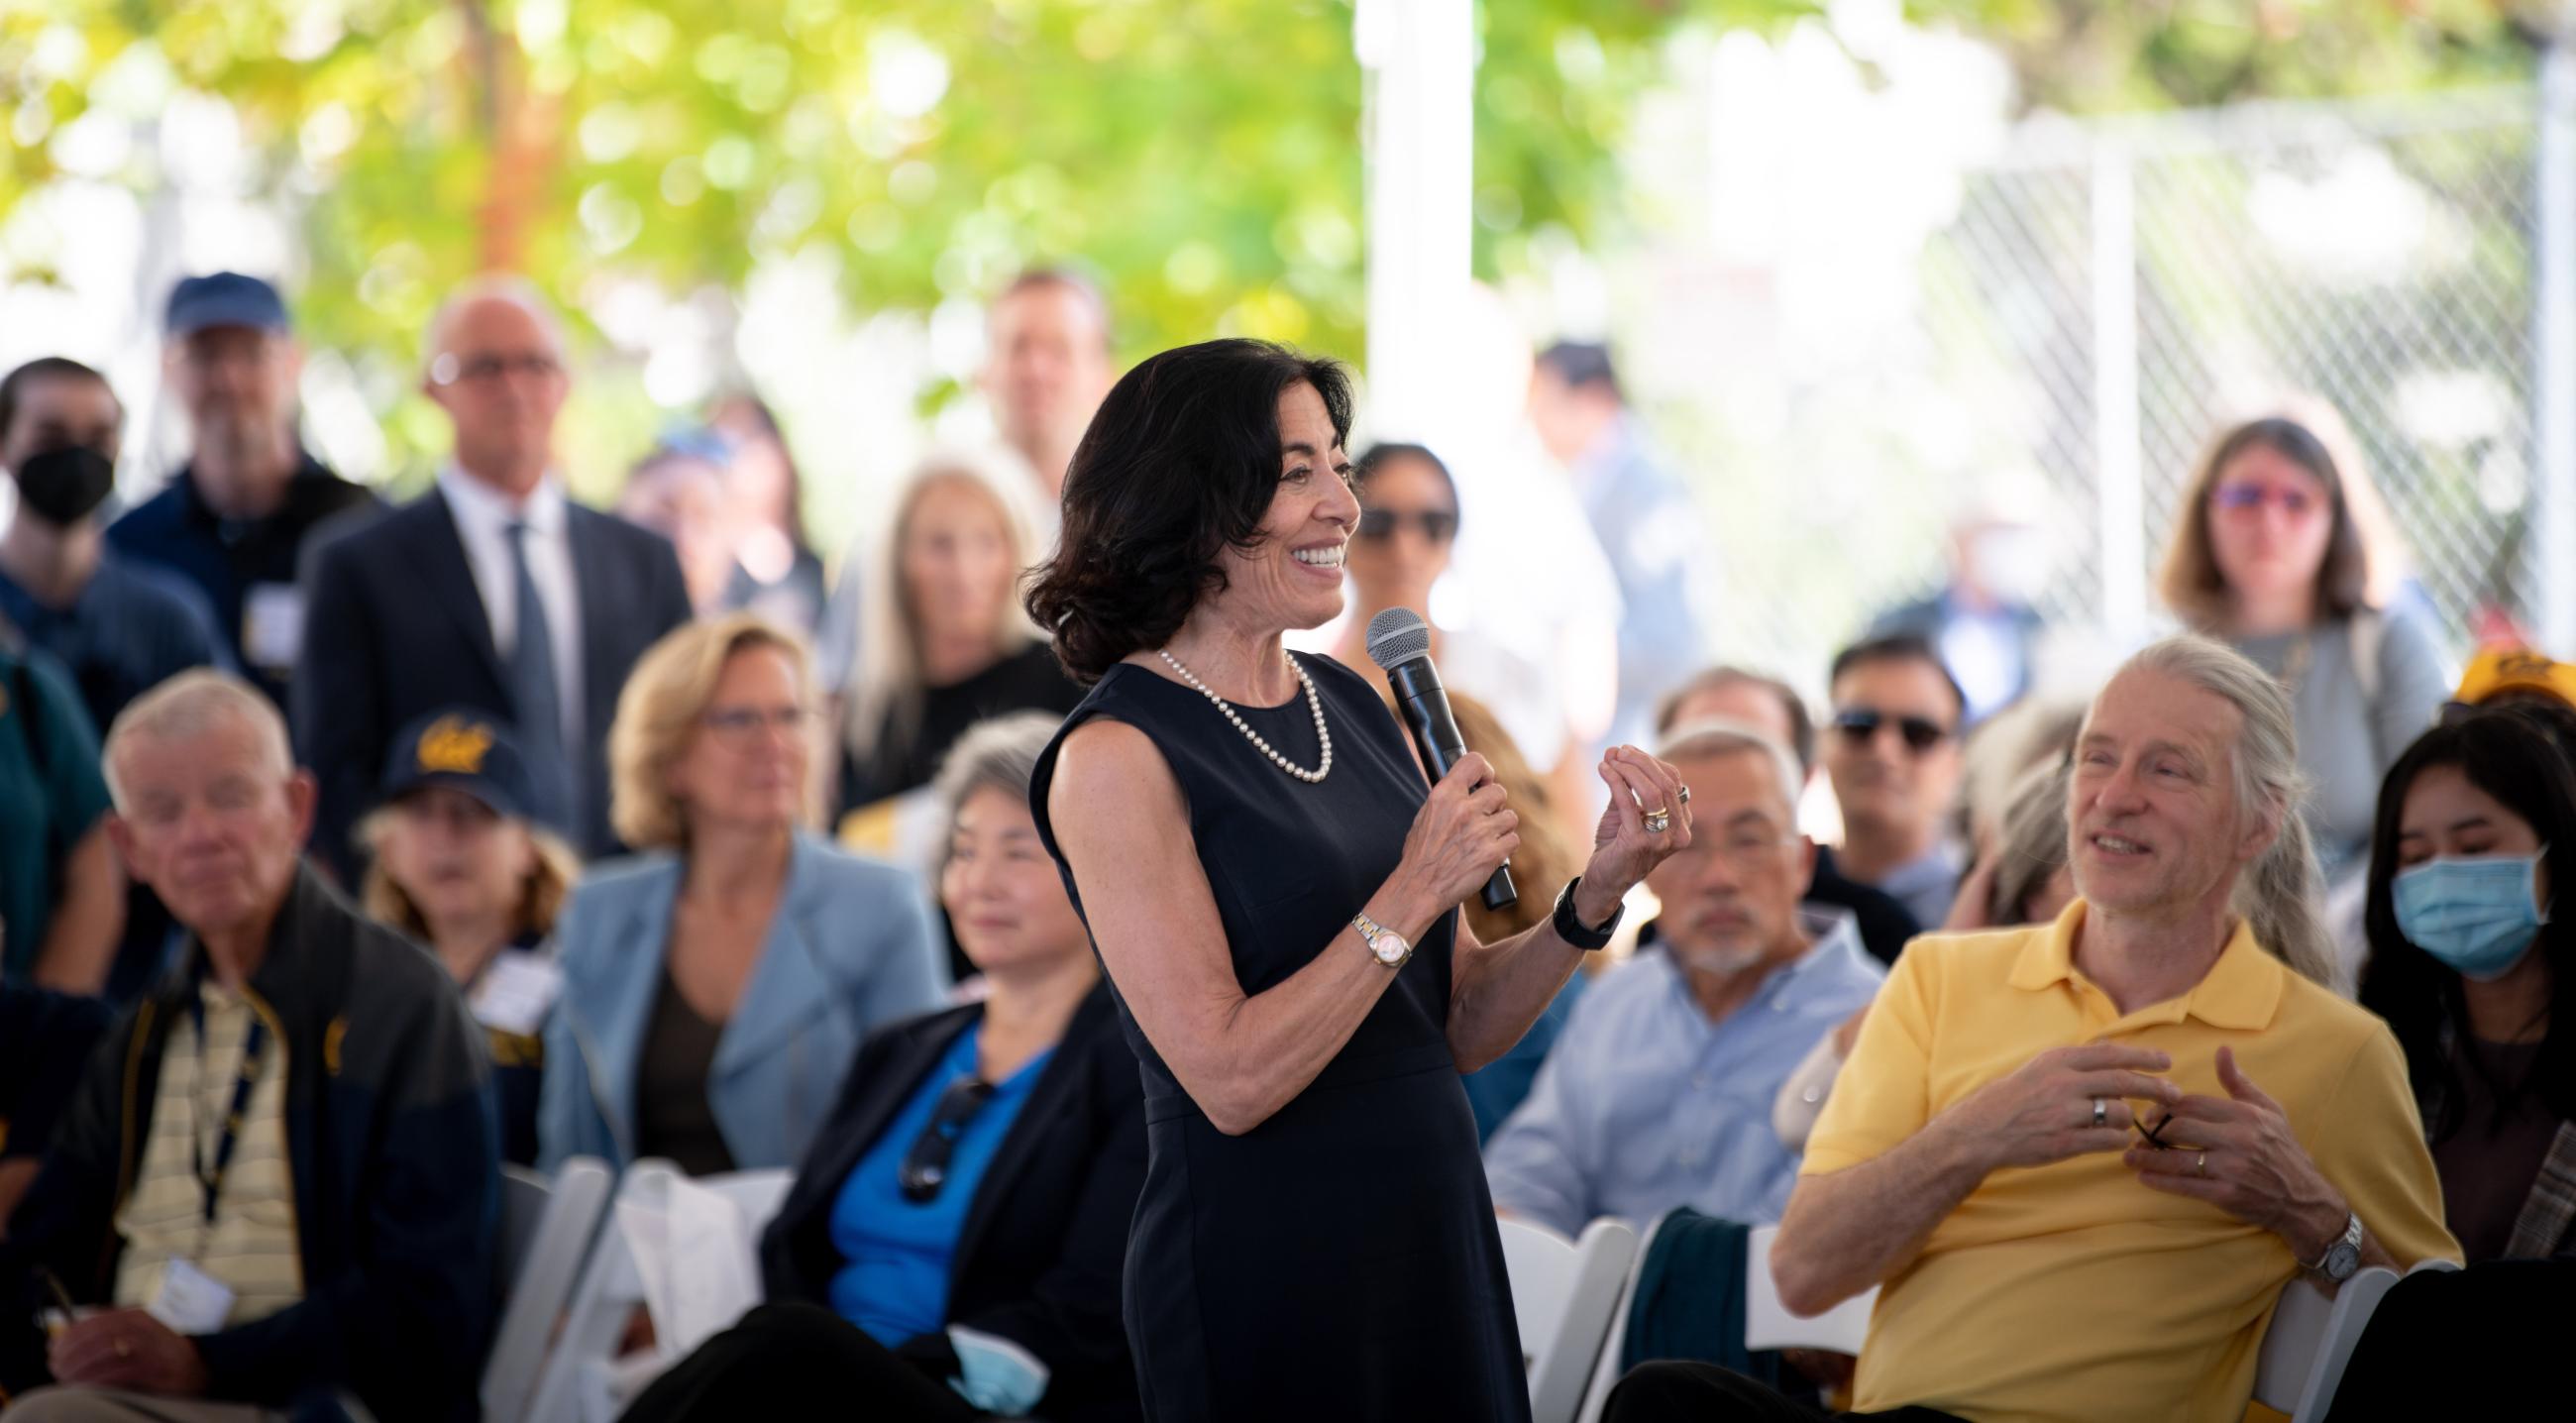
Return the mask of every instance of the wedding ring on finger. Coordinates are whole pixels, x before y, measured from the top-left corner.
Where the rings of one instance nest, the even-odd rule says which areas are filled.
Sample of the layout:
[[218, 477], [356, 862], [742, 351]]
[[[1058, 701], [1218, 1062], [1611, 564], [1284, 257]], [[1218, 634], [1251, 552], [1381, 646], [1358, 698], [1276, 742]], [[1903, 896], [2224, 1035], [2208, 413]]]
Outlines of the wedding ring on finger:
[[1645, 812], [1644, 825], [1647, 831], [1654, 834], [1664, 834], [1670, 829], [1671, 813], [1668, 808], [1659, 808]]
[[2092, 1126], [2097, 1129], [2108, 1126], [2107, 1109], [2107, 1100], [2096, 1096], [2091, 1102], [2092, 1112]]

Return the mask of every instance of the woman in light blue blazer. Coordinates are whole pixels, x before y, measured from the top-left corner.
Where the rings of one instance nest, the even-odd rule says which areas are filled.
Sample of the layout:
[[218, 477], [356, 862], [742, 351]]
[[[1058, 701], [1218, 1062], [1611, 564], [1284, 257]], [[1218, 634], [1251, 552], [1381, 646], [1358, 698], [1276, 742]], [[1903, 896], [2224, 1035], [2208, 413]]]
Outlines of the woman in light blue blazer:
[[808, 655], [794, 635], [749, 613], [685, 625], [640, 659], [622, 692], [610, 740], [613, 818], [619, 837], [647, 853], [597, 871], [582, 883], [556, 928], [566, 985], [549, 1027], [539, 1125], [541, 1168], [587, 1153], [622, 1167], [644, 1157], [666, 1157], [691, 1174], [794, 1165], [825, 1118], [860, 1040], [873, 1026], [938, 1007], [947, 986], [921, 887], [906, 872], [839, 852], [808, 831], [819, 802], [818, 727]]

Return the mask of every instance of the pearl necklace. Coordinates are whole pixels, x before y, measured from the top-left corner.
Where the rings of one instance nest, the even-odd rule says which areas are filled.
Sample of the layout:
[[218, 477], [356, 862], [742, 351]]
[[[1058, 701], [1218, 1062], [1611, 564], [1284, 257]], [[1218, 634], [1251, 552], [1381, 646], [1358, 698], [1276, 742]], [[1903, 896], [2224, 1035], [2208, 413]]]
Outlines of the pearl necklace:
[[1315, 770], [1309, 771], [1292, 763], [1247, 724], [1227, 701], [1214, 692], [1166, 650], [1158, 650], [1158, 654], [1186, 683], [1206, 696], [1245, 737], [1273, 763], [1290, 775], [1311, 784], [1323, 781], [1334, 764], [1332, 742], [1315, 684], [1304, 668], [1291, 656], [1288, 661], [1304, 689], [1321, 745], [1321, 762]]

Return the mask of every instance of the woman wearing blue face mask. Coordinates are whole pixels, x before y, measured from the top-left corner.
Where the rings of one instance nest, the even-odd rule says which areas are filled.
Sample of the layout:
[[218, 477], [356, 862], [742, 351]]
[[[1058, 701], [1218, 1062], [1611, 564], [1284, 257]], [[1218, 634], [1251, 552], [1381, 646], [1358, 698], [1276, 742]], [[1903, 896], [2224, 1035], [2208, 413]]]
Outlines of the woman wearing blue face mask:
[[2470, 1261], [2545, 1257], [2576, 1243], [2576, 966], [2576, 901], [2553, 916], [2553, 886], [2576, 885], [2576, 771], [2538, 723], [2510, 711], [2477, 713], [2424, 734], [2395, 763], [2379, 795], [2365, 919], [2370, 954], [2362, 972], [2361, 1002], [2389, 1022], [2404, 1051], [2444, 1191], [2449, 1226]]

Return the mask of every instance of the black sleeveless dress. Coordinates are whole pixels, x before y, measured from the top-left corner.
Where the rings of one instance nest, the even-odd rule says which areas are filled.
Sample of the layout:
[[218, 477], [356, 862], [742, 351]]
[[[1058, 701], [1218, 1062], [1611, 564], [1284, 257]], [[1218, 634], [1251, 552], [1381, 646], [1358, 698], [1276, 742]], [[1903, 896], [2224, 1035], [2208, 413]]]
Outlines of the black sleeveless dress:
[[[1301, 1094], [1250, 1133], [1220, 1134], [1177, 1083], [1118, 995], [1119, 1018], [1144, 1072], [1150, 1160], [1125, 1259], [1124, 1312], [1147, 1416], [1154, 1420], [1497, 1420], [1526, 1421], [1529, 1401], [1503, 1258], [1473, 1119], [1445, 1034], [1456, 915], [1435, 926], [1341, 1051]], [[1041, 839], [1064, 867], [1045, 809], [1061, 738], [1094, 716], [1128, 723], [1151, 737], [1179, 782], [1241, 987], [1257, 995], [1325, 953], [1362, 953], [1347, 923], [1393, 870], [1426, 787], [1403, 731], [1369, 684], [1325, 656], [1299, 656], [1317, 685], [1335, 744], [1335, 766], [1320, 785], [1290, 777], [1267, 759], [1197, 691], [1131, 664], [1111, 668], [1036, 764], [1031, 798]], [[1283, 708], [1237, 708], [1243, 719], [1293, 763], [1312, 769], [1321, 751], [1303, 693]]]

